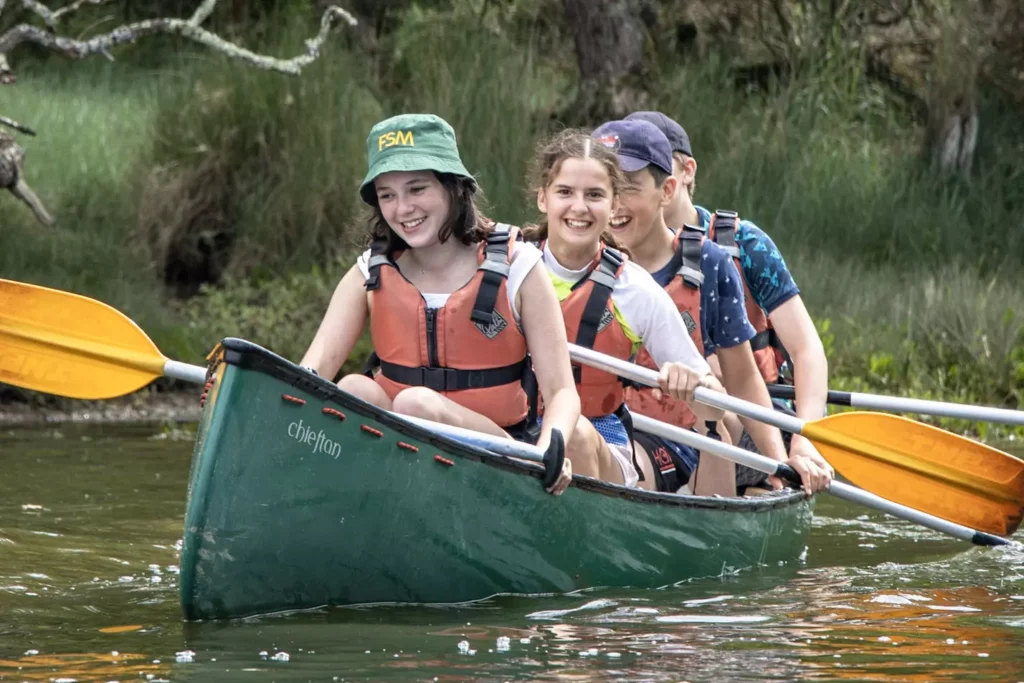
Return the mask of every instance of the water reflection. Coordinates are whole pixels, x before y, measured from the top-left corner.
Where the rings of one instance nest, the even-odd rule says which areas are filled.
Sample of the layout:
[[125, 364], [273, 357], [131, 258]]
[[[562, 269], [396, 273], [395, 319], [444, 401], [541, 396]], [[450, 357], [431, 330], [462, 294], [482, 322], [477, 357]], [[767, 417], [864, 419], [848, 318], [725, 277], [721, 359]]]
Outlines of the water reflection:
[[46, 655], [28, 654], [15, 660], [0, 660], [0, 679], [9, 677], [13, 680], [36, 681], [52, 681], [59, 679], [81, 681], [104, 681], [146, 678], [151, 681], [165, 680], [170, 672], [170, 665], [157, 662], [151, 662], [147, 655], [136, 653], [121, 653], [114, 651], [106, 653], [77, 653]]

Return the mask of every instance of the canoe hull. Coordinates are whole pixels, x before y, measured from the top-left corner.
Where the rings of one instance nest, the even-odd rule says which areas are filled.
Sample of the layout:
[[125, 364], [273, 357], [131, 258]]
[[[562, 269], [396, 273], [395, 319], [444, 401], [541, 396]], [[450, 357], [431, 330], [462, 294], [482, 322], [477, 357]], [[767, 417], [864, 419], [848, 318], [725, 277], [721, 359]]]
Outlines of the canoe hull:
[[325, 605], [384, 602], [447, 603], [475, 600], [498, 594], [558, 593], [599, 586], [655, 587], [736, 568], [796, 559], [804, 549], [813, 511], [799, 493], [751, 500], [729, 500], [641, 493], [580, 478], [559, 498], [542, 492], [540, 467], [492, 455], [419, 429], [355, 399], [259, 347], [237, 340], [224, 340], [223, 354], [198, 433], [191, 473], [181, 565], [181, 603], [187, 619], [224, 618]]

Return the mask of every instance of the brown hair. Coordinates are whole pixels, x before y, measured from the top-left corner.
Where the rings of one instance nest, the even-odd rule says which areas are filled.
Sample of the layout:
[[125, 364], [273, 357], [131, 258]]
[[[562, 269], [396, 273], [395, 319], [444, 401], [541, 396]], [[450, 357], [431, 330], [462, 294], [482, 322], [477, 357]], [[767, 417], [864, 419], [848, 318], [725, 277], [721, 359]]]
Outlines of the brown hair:
[[[479, 207], [482, 193], [472, 179], [458, 175], [431, 171], [449, 195], [450, 205], [448, 218], [437, 234], [441, 244], [453, 237], [467, 245], [481, 242], [494, 226], [494, 222], [481, 213]], [[383, 239], [387, 241], [387, 252], [389, 256], [397, 251], [408, 249], [408, 245], [389, 225], [384, 217], [374, 194], [367, 225], [372, 240]]]
[[[566, 129], [538, 143], [527, 179], [527, 186], [531, 194], [530, 199], [535, 199], [537, 191], [547, 188], [557, 175], [563, 161], [570, 158], [583, 159], [593, 159], [601, 164], [607, 172], [614, 196], [618, 194], [625, 183], [625, 178], [618, 164], [618, 160], [614, 151], [594, 139], [590, 131], [582, 129]], [[538, 224], [524, 226], [523, 231], [524, 237], [527, 241], [538, 242], [547, 239], [547, 218], [542, 218]], [[610, 231], [605, 230], [601, 237], [606, 245], [622, 250], [617, 244]]]

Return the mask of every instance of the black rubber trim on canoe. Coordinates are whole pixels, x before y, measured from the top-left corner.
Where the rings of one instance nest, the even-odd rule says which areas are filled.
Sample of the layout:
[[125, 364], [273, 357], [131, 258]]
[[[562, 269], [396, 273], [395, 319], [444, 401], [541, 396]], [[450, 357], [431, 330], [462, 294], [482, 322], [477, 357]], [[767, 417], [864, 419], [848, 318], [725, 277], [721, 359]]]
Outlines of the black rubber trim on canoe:
[[[534, 477], [543, 481], [545, 470], [540, 464], [531, 463], [492, 453], [481, 448], [460, 442], [400, 420], [377, 407], [342, 391], [331, 381], [315, 375], [257, 344], [238, 338], [227, 338], [222, 341], [222, 362], [244, 369], [256, 371], [284, 382], [321, 400], [335, 404], [401, 433], [436, 446], [464, 458]], [[757, 512], [783, 508], [804, 503], [808, 500], [802, 490], [746, 498], [729, 498], [671, 494], [625, 487], [593, 479], [574, 476], [572, 486], [582, 490], [641, 502], [662, 504], [670, 507]]]

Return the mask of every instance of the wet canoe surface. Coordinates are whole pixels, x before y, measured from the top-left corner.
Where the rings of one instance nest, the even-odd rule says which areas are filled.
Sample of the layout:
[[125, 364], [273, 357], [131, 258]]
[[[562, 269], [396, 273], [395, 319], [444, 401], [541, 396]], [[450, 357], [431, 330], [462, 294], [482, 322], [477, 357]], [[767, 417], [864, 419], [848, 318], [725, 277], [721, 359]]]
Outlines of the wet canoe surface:
[[357, 400], [256, 345], [233, 339], [226, 340], [197, 435], [190, 479], [181, 562], [180, 597], [186, 619], [224, 618], [320, 606], [385, 602], [414, 603], [456, 603], [502, 594], [562, 593], [595, 586], [653, 588], [734, 569], [793, 560], [804, 551], [813, 507], [799, 492], [744, 499], [727, 499], [647, 493], [577, 477], [565, 494], [556, 498], [542, 491], [540, 466], [499, 456], [428, 432]]

